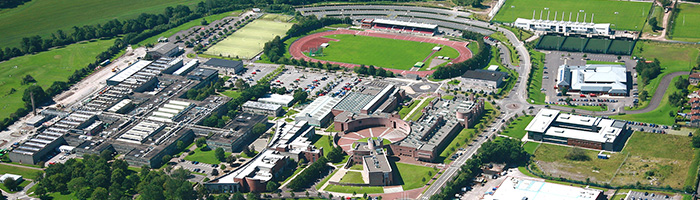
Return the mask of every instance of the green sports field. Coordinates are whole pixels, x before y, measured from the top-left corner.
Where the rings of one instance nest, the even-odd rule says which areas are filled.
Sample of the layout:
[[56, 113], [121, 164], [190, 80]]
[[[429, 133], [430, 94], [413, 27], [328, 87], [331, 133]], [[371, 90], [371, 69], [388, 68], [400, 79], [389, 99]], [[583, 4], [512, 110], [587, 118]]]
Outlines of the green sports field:
[[[13, 113], [19, 108], [23, 107], [24, 103], [21, 99], [24, 91], [29, 85], [21, 85], [21, 78], [27, 75], [34, 77], [38, 85], [47, 90], [54, 81], [67, 81], [69, 76], [76, 70], [86, 66], [90, 63], [95, 61], [95, 57], [112, 45], [114, 40], [99, 40], [94, 42], [69, 45], [65, 47], [39, 53], [32, 55], [27, 55], [19, 57], [0, 63], [0, 102], [4, 102], [0, 106], [0, 119], [6, 118]], [[8, 94], [13, 87], [18, 92]]]
[[284, 22], [284, 19], [289, 19], [283, 16], [268, 14], [259, 19], [255, 20], [213, 46], [206, 51], [205, 54], [228, 57], [251, 58], [262, 51], [265, 43], [271, 40], [276, 36], [284, 36], [288, 29], [291, 28], [291, 23]]
[[700, 5], [688, 4], [680, 4], [680, 11], [674, 22], [672, 35], [674, 40], [688, 41], [693, 42], [700, 42], [700, 34], [698, 34], [700, 31], [700, 13]]
[[59, 29], [71, 33], [71, 27], [103, 23], [113, 19], [128, 19], [135, 18], [142, 13], [162, 13], [167, 6], [174, 6], [182, 4], [190, 6], [195, 4], [199, 1], [185, 0], [122, 0], [118, 1], [96, 0], [33, 0], [16, 8], [0, 10], [0, 47], [15, 46], [19, 46], [21, 38], [38, 34], [43, 37], [47, 36]]
[[557, 17], [561, 21], [562, 12], [566, 13], [564, 19], [568, 21], [569, 13], [573, 13], [571, 18], [572, 22], [576, 20], [576, 16], [580, 11], [579, 21], [583, 21], [584, 13], [588, 15], [586, 21], [590, 22], [591, 15], [594, 15], [594, 23], [611, 23], [612, 29], [625, 30], [641, 30], [643, 25], [651, 7], [651, 3], [647, 2], [637, 2], [604, 0], [550, 0], [545, 2], [538, 0], [508, 0], [503, 6], [493, 20], [503, 22], [512, 22], [519, 18], [531, 19], [535, 10], [535, 18], [539, 19], [540, 11], [542, 11], [542, 18], [546, 19], [548, 10], [550, 13], [550, 19], [554, 19], [555, 11], [559, 13]]
[[[383, 38], [364, 36], [359, 36], [344, 34], [324, 36], [327, 38], [337, 39], [340, 41], [329, 41], [330, 46], [324, 49], [322, 57], [314, 57], [315, 59], [357, 64], [372, 65], [380, 67], [404, 70], [408, 70], [412, 68], [415, 63], [423, 61], [432, 52], [432, 48], [439, 45], [431, 43], [424, 43], [412, 41]], [[443, 46], [443, 49], [434, 54], [433, 57], [440, 56], [447, 56], [451, 58], [455, 58], [460, 55], [454, 48]]]

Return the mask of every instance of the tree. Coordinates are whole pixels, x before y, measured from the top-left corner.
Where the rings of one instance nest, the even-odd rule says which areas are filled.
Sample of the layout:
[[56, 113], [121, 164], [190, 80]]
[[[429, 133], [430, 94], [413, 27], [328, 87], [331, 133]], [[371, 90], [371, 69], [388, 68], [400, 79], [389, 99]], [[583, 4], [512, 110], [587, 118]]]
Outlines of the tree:
[[677, 80], [674, 84], [676, 88], [681, 90], [683, 89], [687, 89], [687, 88], [690, 84], [688, 79], [686, 78], [682, 78], [681, 76], [681, 78]]
[[7, 178], [3, 183], [5, 187], [9, 189], [11, 191], [15, 191], [17, 188], [19, 184], [18, 183], [15, 179], [11, 178]]
[[202, 137], [198, 138], [195, 142], [195, 143], [197, 147], [197, 148], [201, 148], [205, 146], [206, 144], [206, 138]]
[[162, 157], [162, 164], [167, 164], [172, 158], [172, 156], [170, 155], [166, 155]]
[[216, 169], [212, 169], [211, 174], [213, 176], [218, 176], [219, 174], [218, 170]]
[[656, 17], [653, 17], [648, 20], [648, 23], [651, 27], [653, 31], [656, 31], [660, 29], [659, 25], [658, 27], [658, 22]]
[[187, 147], [182, 140], [179, 140], [176, 144], [176, 146], [178, 150], [178, 151], [182, 151]]
[[33, 95], [35, 105], [38, 106], [42, 105], [46, 102], [50, 101], [51, 97], [46, 94], [42, 87], [36, 85], [32, 85], [25, 89], [22, 100], [24, 101], [26, 105], [31, 107], [31, 96]]
[[251, 86], [242, 79], [237, 79], [235, 83], [234, 84], [235, 87], [240, 90], [249, 88]]
[[269, 181], [266, 186], [266, 190], [269, 192], [273, 192], [276, 191], [279, 187], [280, 186], [277, 182], [273, 181]]
[[641, 99], [643, 100], [641, 101], [646, 101], [648, 97], [648, 92], [646, 90], [642, 90], [642, 92], [640, 92], [639, 97]]
[[293, 95], [293, 102], [297, 102], [304, 103], [308, 97], [308, 93], [304, 91], [301, 89], [296, 89]]
[[225, 162], [225, 154], [223, 148], [219, 147], [215, 149], [215, 156], [218, 160], [223, 162], [224, 160]]
[[87, 200], [92, 194], [92, 189], [89, 187], [83, 187], [85, 188], [81, 188], [77, 193], [75, 193], [76, 198], [82, 200]]
[[200, 23], [201, 25], [205, 25], [205, 26], [209, 24], [206, 19], [203, 18]]
[[570, 160], [577, 161], [587, 161], [591, 159], [586, 153], [585, 150], [582, 149], [578, 147], [574, 147], [569, 150], [569, 151], [565, 156], [565, 158]]
[[107, 199], [109, 195], [108, 191], [105, 188], [99, 187], [95, 189], [92, 194], [91, 199], [96, 200], [102, 200]]
[[245, 200], [245, 198], [242, 193], [238, 192], [237, 192], [233, 194], [231, 200]]
[[692, 144], [694, 148], [700, 148], [700, 136], [696, 135], [697, 136], [693, 136], [692, 139]]
[[81, 189], [88, 186], [88, 184], [87, 180], [83, 177], [77, 177], [79, 178], [75, 178], [68, 182], [67, 185], [68, 188], [71, 192], [76, 193]]
[[27, 84], [36, 82], [36, 81], [31, 75], [27, 74], [26, 76], [22, 78], [22, 80], [21, 85], [25, 85]]

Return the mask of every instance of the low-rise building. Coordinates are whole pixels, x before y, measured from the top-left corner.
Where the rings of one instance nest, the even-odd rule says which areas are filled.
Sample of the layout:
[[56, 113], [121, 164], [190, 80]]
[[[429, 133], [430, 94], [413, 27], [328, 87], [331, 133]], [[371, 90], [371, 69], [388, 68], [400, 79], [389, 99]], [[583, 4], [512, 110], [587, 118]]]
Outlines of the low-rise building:
[[290, 95], [269, 94], [267, 94], [257, 100], [259, 102], [282, 105], [283, 106], [288, 107], [292, 106], [292, 103], [294, 99], [294, 97]]
[[[534, 12], [533, 15], [533, 19], [517, 18], [513, 24], [516, 27], [527, 30], [535, 31], [539, 31], [551, 33], [569, 34], [588, 35], [599, 35], [606, 36], [614, 34], [610, 27], [610, 23], [593, 23], [593, 15], [590, 16], [591, 23], [586, 22], [584, 15], [584, 20], [580, 22], [578, 20], [579, 14], [577, 12], [576, 21], [572, 21], [569, 15], [569, 21], [564, 21], [565, 13], [562, 13], [553, 20], [534, 19]], [[561, 20], [557, 20], [557, 19], [560, 15]]]
[[324, 126], [334, 117], [331, 112], [332, 108], [336, 106], [341, 99], [342, 98], [338, 98], [329, 96], [321, 96], [316, 99], [310, 104], [303, 109], [300, 113], [296, 115], [295, 120], [298, 121], [307, 121], [310, 125], [319, 127]]
[[692, 85], [698, 85], [696, 84], [700, 83], [700, 73], [692, 73], [689, 77], [689, 83]]
[[626, 122], [618, 120], [595, 117], [582, 116], [565, 113], [561, 113], [557, 110], [545, 109], [541, 109], [524, 130], [527, 131], [529, 139], [560, 144], [612, 151], [619, 151], [625, 142], [626, 128]]
[[459, 83], [471, 88], [474, 88], [474, 90], [482, 90], [479, 88], [484, 88], [483, 90], [491, 90], [492, 91], [503, 86], [504, 81], [506, 81], [508, 77], [508, 73], [504, 72], [497, 71], [493, 71], [477, 69], [478, 70], [469, 70], [464, 73], [461, 77], [463, 83]]
[[266, 191], [267, 182], [271, 180], [281, 172], [286, 166], [288, 161], [288, 157], [283, 155], [279, 152], [272, 150], [263, 150], [261, 153], [243, 166], [230, 173], [205, 183], [204, 186], [211, 191], [228, 193], [241, 192], [262, 192]]
[[593, 64], [595, 65], [575, 66], [563, 65], [558, 68], [558, 74], [555, 80], [557, 88], [568, 88], [568, 91], [572, 92], [591, 93], [595, 93], [615, 95], [627, 95], [630, 81], [628, 81], [628, 73], [626, 67], [621, 65]]
[[157, 59], [163, 57], [173, 57], [179, 53], [180, 53], [180, 48], [175, 44], [171, 43], [167, 43], [154, 50], [148, 51], [147, 53], [147, 57], [152, 57], [150, 58]]
[[277, 151], [295, 161], [305, 160], [309, 162], [314, 162], [323, 156], [323, 149], [317, 149], [311, 142], [316, 130], [305, 121], [297, 121], [295, 124], [283, 122], [277, 125], [277, 133], [274, 134], [269, 146], [269, 149]]
[[280, 116], [283, 112], [282, 105], [265, 103], [253, 101], [248, 101], [241, 105], [243, 111], [246, 112], [260, 114], [266, 115], [274, 117]]
[[242, 62], [241, 61], [229, 60], [214, 58], [213, 58], [202, 64], [205, 67], [212, 68], [222, 70], [228, 73], [236, 74], [240, 73], [245, 69]]

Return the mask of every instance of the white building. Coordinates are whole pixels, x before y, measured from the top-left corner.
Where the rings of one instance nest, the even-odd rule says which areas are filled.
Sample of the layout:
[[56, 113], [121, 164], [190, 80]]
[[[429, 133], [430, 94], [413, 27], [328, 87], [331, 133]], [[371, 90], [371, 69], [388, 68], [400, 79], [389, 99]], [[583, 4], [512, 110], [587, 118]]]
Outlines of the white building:
[[21, 175], [9, 174], [5, 174], [1, 176], [0, 177], [0, 182], [3, 182], [9, 178], [10, 179], [12, 179], [18, 182], [20, 182], [24, 179], [23, 178]]
[[295, 118], [296, 121], [308, 121], [309, 125], [320, 127], [328, 123], [333, 116], [330, 111], [340, 102], [341, 98], [332, 97], [328, 96], [321, 96], [316, 99], [299, 113]]
[[609, 23], [594, 23], [571, 21], [564, 21], [562, 16], [562, 21], [553, 20], [531, 19], [517, 18], [513, 24], [516, 27], [521, 28], [526, 30], [537, 31], [541, 31], [550, 33], [573, 34], [578, 34], [585, 35], [589, 34], [598, 35], [613, 35], [613, 31], [611, 31]]
[[523, 179], [513, 177], [509, 177], [491, 194], [486, 194], [483, 199], [486, 200], [554, 200], [592, 200], [605, 199], [602, 191], [597, 189], [576, 187], [539, 181]]
[[290, 95], [270, 94], [266, 94], [266, 95], [258, 99], [259, 102], [269, 103], [272, 104], [276, 104], [288, 107], [291, 106], [292, 100], [293, 102], [294, 97]]
[[545, 109], [541, 109], [525, 129], [528, 134], [528, 138], [532, 140], [563, 144], [603, 150], [614, 151], [621, 149], [619, 145], [624, 145], [624, 140], [622, 136], [625, 132], [626, 122], [618, 120], [584, 116], [562, 113], [557, 110]]
[[605, 93], [613, 95], [627, 95], [628, 90], [627, 68], [621, 65], [600, 65], [573, 66], [563, 65], [558, 68], [558, 73], [556, 81], [558, 87], [565, 87], [570, 90], [568, 91], [586, 93]]

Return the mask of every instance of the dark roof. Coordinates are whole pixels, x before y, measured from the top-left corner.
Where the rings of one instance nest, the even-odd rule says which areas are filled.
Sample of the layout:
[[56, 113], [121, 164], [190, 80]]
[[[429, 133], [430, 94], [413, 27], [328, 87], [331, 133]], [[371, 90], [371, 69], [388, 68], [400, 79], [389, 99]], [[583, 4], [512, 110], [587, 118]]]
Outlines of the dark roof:
[[492, 71], [478, 69], [476, 70], [469, 70], [465, 72], [462, 76], [464, 78], [477, 79], [481, 80], [496, 81], [501, 80], [506, 77], [508, 76], [508, 74], [504, 72]]
[[177, 48], [178, 48], [178, 46], [174, 44], [170, 43], [167, 43], [165, 44], [159, 48], [154, 50], [154, 52], [157, 52], [161, 54], [162, 55], [164, 55], [171, 51], [172, 49]]
[[228, 68], [237, 68], [242, 67], [243, 63], [241, 61], [227, 60], [215, 58], [213, 58], [204, 63], [204, 65], [215, 67]]
[[188, 74], [188, 79], [199, 80], [203, 80], [213, 75], [217, 75], [218, 74], [218, 70], [213, 69], [201, 68], [197, 68]]

